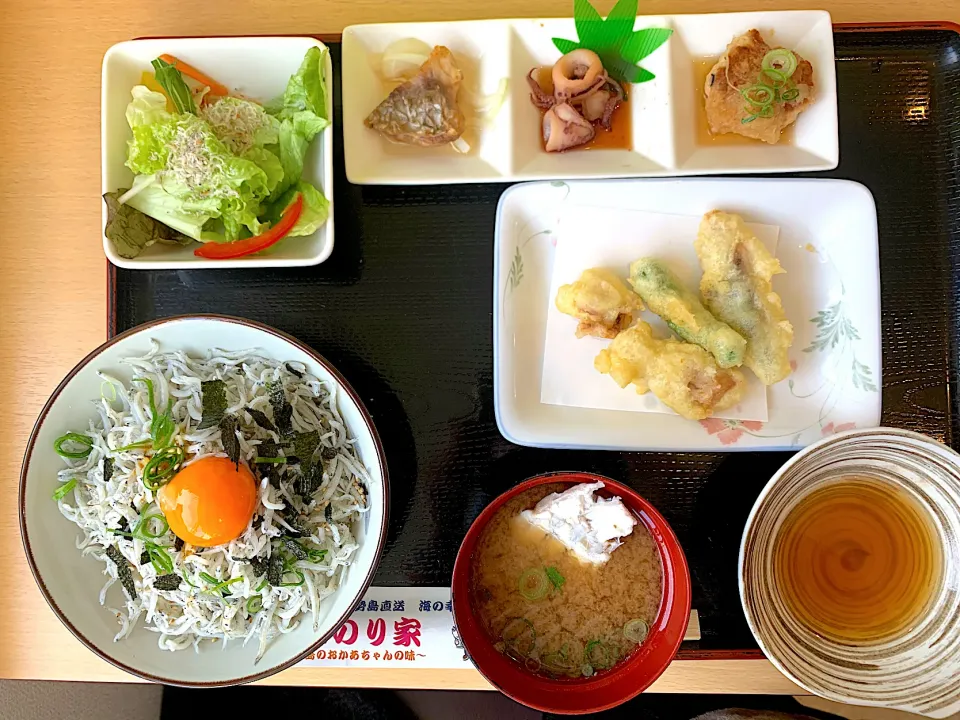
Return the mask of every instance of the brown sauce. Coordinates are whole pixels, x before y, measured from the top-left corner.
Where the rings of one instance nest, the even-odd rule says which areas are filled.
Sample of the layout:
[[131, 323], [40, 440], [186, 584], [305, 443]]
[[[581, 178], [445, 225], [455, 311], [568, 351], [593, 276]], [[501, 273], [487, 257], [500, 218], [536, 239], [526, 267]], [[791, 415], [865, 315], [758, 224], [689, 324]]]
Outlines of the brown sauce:
[[[598, 123], [593, 123], [597, 132], [593, 139], [587, 143], [560, 152], [603, 149], [626, 150], [632, 150], [632, 131], [631, 112], [629, 100], [629, 86], [625, 86], [624, 91], [624, 99], [613, 113], [611, 117], [611, 129], [607, 130]], [[536, 76], [542, 89], [549, 94], [553, 93], [552, 67], [541, 67]], [[542, 120], [547, 111], [540, 109], [540, 121], [536, 129], [540, 139], [541, 148], [545, 151], [545, 143], [542, 131]]]
[[[694, 85], [696, 114], [695, 123], [697, 144], [704, 146], [735, 146], [768, 145], [762, 141], [733, 133], [715, 134], [711, 133], [707, 119], [704, 94], [704, 89], [708, 75], [719, 58], [713, 57], [695, 59], [694, 64]], [[777, 145], [793, 145], [795, 137], [795, 122], [784, 130]]]

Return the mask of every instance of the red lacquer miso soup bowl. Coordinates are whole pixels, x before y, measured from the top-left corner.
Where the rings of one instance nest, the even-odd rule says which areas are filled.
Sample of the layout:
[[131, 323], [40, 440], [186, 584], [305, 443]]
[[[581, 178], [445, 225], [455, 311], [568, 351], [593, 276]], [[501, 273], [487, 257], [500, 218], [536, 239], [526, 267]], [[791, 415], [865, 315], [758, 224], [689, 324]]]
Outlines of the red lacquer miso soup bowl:
[[[465, 651], [482, 675], [505, 695], [531, 708], [550, 713], [581, 714], [602, 711], [616, 706], [634, 697], [650, 686], [664, 671], [676, 654], [686, 632], [691, 606], [691, 583], [686, 559], [674, 533], [660, 513], [633, 490], [613, 480], [595, 474], [563, 472], [536, 476], [507, 491], [492, 502], [472, 524], [460, 548], [453, 573], [452, 590], [454, 618]], [[477, 550], [484, 530], [503, 506], [522, 493], [546, 484], [570, 486], [600, 481], [605, 486], [597, 496], [618, 496], [638, 520], [647, 530], [653, 539], [662, 566], [662, 587], [659, 608], [644, 640], [635, 650], [610, 668], [586, 677], [550, 676], [532, 672], [500, 651], [484, 629], [471, 589]]]

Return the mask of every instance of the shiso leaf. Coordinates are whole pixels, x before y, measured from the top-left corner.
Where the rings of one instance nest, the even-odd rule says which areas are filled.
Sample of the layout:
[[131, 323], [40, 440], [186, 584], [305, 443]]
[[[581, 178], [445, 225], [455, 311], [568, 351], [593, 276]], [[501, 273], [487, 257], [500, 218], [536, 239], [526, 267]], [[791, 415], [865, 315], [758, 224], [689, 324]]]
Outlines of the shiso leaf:
[[120, 581], [130, 599], [134, 600], [138, 597], [134, 580], [128, 562], [121, 552], [118, 547], [111, 545], [106, 548], [106, 555], [117, 566], [117, 574]]
[[279, 433], [286, 435], [292, 431], [292, 407], [287, 400], [282, 382], [278, 381], [274, 383], [268, 383], [267, 388], [274, 417], [274, 422]]
[[225, 415], [219, 423], [221, 434], [221, 440], [225, 452], [229, 458], [235, 465], [238, 469], [241, 453], [241, 446], [236, 434], [239, 427], [239, 423], [235, 417], [231, 415]]
[[261, 411], [248, 407], [244, 409], [251, 417], [256, 425], [257, 425], [263, 429], [273, 432], [278, 432], [276, 427], [266, 414]]
[[227, 410], [226, 385], [221, 379], [201, 382], [202, 419], [196, 430], [201, 430], [218, 426]]
[[545, 568], [545, 572], [550, 582], [556, 590], [560, 590], [565, 583], [565, 579], [557, 568], [552, 566]]
[[156, 590], [166, 590], [170, 591], [178, 589], [181, 583], [181, 578], [175, 573], [172, 573], [160, 576], [155, 579], [153, 585]]
[[283, 573], [283, 560], [278, 551], [272, 555], [269, 561], [267, 572], [267, 580], [270, 585], [275, 586], [279, 586], [282, 581]]

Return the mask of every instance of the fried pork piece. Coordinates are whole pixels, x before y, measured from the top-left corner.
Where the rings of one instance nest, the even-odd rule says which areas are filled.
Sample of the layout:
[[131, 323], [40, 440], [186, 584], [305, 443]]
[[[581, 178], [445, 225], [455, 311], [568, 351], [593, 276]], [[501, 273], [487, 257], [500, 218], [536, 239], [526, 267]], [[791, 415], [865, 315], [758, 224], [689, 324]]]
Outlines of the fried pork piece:
[[621, 333], [596, 357], [594, 365], [599, 372], [610, 375], [621, 388], [633, 382], [639, 395], [651, 391], [665, 404], [685, 418], [697, 420], [709, 417], [713, 412], [731, 407], [741, 400], [745, 389], [745, 378], [738, 369], [721, 369], [708, 352], [696, 345], [672, 339], [655, 339], [650, 325], [641, 321]]
[[726, 368], [742, 365], [746, 346], [746, 340], [728, 325], [715, 317], [705, 308], [696, 294], [686, 288], [666, 264], [655, 258], [642, 258], [631, 264], [629, 282], [651, 310], [663, 319], [674, 332], [683, 340], [700, 346], [712, 354], [720, 367]]
[[443, 46], [436, 46], [415, 77], [394, 89], [388, 96], [363, 122], [366, 126], [379, 132], [394, 142], [419, 146], [434, 146], [453, 142], [461, 136], [465, 127], [465, 117], [458, 105], [458, 94], [463, 75], [449, 49]]
[[707, 120], [712, 134], [733, 133], [775, 144], [779, 141], [783, 130], [794, 122], [799, 114], [813, 102], [814, 96], [813, 66], [795, 52], [797, 66], [787, 83], [798, 91], [797, 98], [787, 102], [774, 102], [772, 117], [759, 117], [747, 122], [742, 122], [753, 114], [741, 91], [758, 83], [761, 77], [763, 57], [772, 49], [755, 28], [733, 39], [706, 78], [704, 89]]
[[584, 271], [579, 279], [573, 283], [561, 286], [556, 297], [556, 307], [562, 312], [580, 320], [576, 330], [577, 337], [591, 336], [610, 339], [614, 338], [632, 322], [632, 312], [643, 310], [643, 305], [639, 298], [613, 273], [603, 268], [592, 268]]
[[712, 313], [738, 331], [747, 341], [744, 363], [767, 386], [786, 378], [791, 372], [788, 353], [793, 341], [793, 327], [786, 318], [779, 295], [772, 288], [771, 280], [774, 275], [785, 272], [778, 261], [745, 225], [741, 216], [716, 210], [706, 214], [701, 222], [695, 246], [703, 271], [700, 288], [704, 302]]

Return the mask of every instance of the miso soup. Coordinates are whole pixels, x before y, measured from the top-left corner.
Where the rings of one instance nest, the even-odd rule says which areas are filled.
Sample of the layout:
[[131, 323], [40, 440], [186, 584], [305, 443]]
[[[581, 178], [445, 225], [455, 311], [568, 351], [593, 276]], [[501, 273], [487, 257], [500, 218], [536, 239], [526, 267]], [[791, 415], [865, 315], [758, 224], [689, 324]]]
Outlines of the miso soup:
[[533, 673], [550, 677], [588, 677], [611, 668], [631, 655], [644, 641], [661, 605], [663, 582], [659, 551], [649, 531], [639, 521], [603, 565], [582, 561], [555, 538], [520, 517], [522, 511], [533, 508], [545, 496], [568, 489], [570, 485], [552, 484], [529, 489], [507, 502], [484, 529], [473, 557], [471, 588], [474, 606], [486, 633], [497, 649]]

